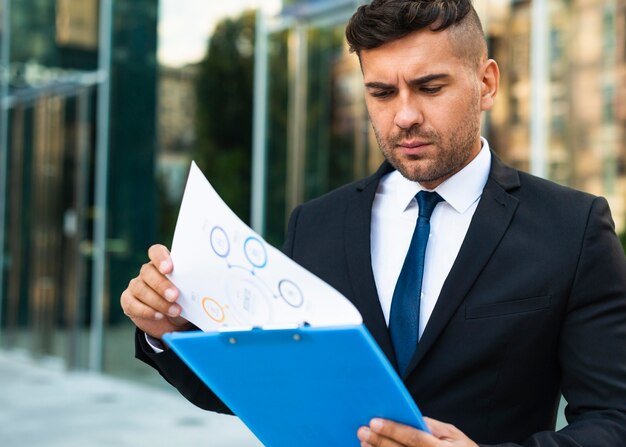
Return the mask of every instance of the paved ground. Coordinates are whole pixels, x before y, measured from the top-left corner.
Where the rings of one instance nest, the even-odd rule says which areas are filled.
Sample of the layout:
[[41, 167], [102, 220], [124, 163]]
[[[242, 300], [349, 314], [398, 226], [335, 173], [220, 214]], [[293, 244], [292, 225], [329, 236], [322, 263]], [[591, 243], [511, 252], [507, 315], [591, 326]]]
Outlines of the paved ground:
[[240, 421], [233, 417], [214, 414], [196, 408], [175, 392], [103, 375], [83, 372], [66, 372], [56, 362], [36, 362], [18, 353], [0, 350], [0, 447], [122, 447], [133, 446], [168, 447], [180, 445], [220, 447], [258, 447], [262, 446]]
[[[198, 447], [263, 447], [260, 443], [237, 418], [206, 412], [191, 405], [173, 389], [146, 385], [133, 381], [85, 372], [65, 372], [59, 361], [35, 361], [23, 354], [0, 350], [0, 447], [169, 447], [183, 445]], [[558, 427], [566, 424], [561, 412]]]

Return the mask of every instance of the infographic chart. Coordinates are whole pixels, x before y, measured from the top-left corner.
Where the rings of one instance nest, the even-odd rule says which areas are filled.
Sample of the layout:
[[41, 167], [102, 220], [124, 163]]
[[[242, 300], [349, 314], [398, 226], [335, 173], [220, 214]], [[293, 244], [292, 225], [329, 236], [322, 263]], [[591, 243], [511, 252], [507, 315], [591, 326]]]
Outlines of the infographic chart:
[[301, 267], [265, 241], [237, 217], [222, 200], [196, 166], [192, 165], [176, 227], [172, 249], [174, 268], [170, 278], [181, 292], [178, 302], [183, 310], [182, 316], [208, 332], [224, 326], [241, 327], [258, 327], [309, 324], [315, 326], [325, 326], [362, 323], [361, 316], [349, 301], [330, 286]]
[[[233, 319], [244, 324], [253, 324], [262, 325], [270, 323], [274, 301], [282, 299], [288, 305], [298, 310], [304, 303], [304, 297], [301, 290], [293, 280], [286, 278], [280, 279], [277, 284], [265, 279], [263, 273], [268, 264], [268, 255], [265, 242], [256, 236], [248, 236], [240, 246], [233, 246], [226, 229], [216, 225], [211, 228], [209, 234], [210, 245], [214, 255], [223, 259], [228, 269], [226, 293], [221, 297], [203, 296], [202, 301], [202, 307], [209, 318], [217, 323], [222, 323], [226, 322], [228, 314], [232, 313]], [[233, 248], [242, 252], [245, 263], [239, 265], [235, 259], [242, 259], [231, 252]]]

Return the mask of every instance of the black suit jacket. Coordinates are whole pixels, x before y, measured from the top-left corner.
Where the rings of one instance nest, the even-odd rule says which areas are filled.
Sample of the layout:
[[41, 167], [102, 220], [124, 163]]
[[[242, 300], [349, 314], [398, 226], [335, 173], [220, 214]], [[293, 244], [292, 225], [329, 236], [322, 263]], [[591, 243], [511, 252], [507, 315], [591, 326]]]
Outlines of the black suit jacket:
[[[544, 446], [626, 446], [626, 258], [617, 238], [606, 201], [517, 171], [503, 165], [494, 154], [490, 174], [470, 227], [403, 381], [425, 415], [455, 424], [475, 441], [485, 444]], [[395, 356], [377, 294], [371, 265], [370, 246], [371, 207], [380, 178], [393, 169], [386, 163], [373, 176], [341, 188], [297, 208], [292, 214], [284, 251], [297, 262], [329, 283], [351, 300], [363, 315], [364, 322], [389, 359], [395, 364]], [[200, 407], [220, 411], [229, 411], [171, 352], [152, 355], [141, 333], [137, 336], [137, 356], [152, 365], [185, 396]], [[568, 427], [558, 432], [553, 431], [561, 391], [568, 402]]]

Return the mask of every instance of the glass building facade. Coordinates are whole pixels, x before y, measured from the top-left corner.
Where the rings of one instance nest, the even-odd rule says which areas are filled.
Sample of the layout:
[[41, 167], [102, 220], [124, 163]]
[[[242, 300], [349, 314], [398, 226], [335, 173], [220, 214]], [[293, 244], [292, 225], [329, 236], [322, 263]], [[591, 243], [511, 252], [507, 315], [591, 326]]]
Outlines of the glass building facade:
[[[380, 163], [381, 157], [371, 137], [362, 92], [358, 60], [348, 52], [344, 37], [345, 23], [359, 3], [354, 1], [317, 1], [286, 4], [280, 17], [261, 18], [266, 22], [257, 27], [257, 39], [266, 41], [269, 62], [265, 71], [258, 77], [254, 92], [265, 91], [265, 95], [257, 96], [256, 106], [261, 108], [255, 129], [266, 129], [266, 135], [255, 138], [255, 147], [262, 155], [256, 159], [264, 173], [255, 188], [264, 188], [266, 194], [260, 203], [253, 203], [253, 223], [271, 242], [278, 244], [282, 241], [290, 212], [295, 206], [369, 173]], [[254, 213], [254, 204], [259, 213]]]
[[[2, 133], [3, 193], [0, 227], [2, 234], [2, 272], [0, 286], [0, 348], [22, 349], [38, 357], [60, 357], [69, 367], [116, 370], [118, 364], [113, 357], [119, 352], [131, 356], [132, 348], [117, 343], [117, 332], [130, 333], [118, 303], [120, 294], [145, 258], [146, 249], [155, 240], [156, 182], [154, 173], [156, 116], [156, 91], [157, 1], [38, 0], [2, 1]], [[102, 240], [96, 235], [104, 229]]]

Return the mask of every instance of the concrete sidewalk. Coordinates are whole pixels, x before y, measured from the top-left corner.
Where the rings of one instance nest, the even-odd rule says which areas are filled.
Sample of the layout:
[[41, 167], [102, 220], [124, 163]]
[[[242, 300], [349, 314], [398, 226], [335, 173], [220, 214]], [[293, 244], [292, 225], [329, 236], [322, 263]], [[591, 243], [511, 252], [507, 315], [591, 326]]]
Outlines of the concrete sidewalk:
[[152, 447], [184, 445], [219, 447], [261, 447], [262, 445], [237, 418], [206, 412], [193, 406], [175, 391], [168, 391], [103, 375], [84, 372], [65, 372], [58, 365], [36, 362], [22, 355], [0, 350], [0, 447], [127, 447], [148, 446]]

